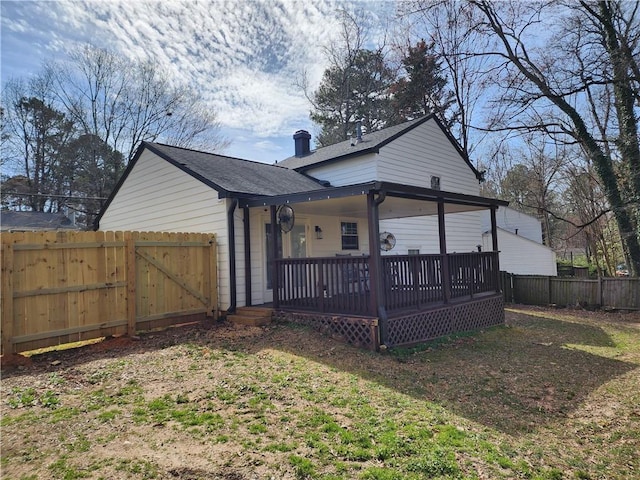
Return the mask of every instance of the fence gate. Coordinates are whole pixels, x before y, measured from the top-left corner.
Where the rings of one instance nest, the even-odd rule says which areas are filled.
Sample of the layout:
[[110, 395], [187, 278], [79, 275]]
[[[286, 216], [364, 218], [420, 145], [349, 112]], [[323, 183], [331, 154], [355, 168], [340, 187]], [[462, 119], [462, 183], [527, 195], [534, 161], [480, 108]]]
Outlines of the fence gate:
[[134, 232], [25, 232], [2, 234], [2, 279], [1, 300], [2, 353], [17, 352], [111, 335], [127, 334], [210, 316], [217, 316], [217, 257], [215, 237], [211, 234]]

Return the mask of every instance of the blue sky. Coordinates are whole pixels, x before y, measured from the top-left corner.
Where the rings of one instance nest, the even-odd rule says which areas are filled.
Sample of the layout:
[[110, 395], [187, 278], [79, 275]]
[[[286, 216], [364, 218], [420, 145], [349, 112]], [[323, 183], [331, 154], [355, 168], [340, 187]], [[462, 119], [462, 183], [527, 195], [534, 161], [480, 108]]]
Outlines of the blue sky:
[[[66, 51], [88, 42], [136, 58], [154, 58], [171, 77], [200, 91], [206, 101], [217, 113], [222, 126], [222, 134], [232, 142], [225, 154], [271, 163], [293, 154], [293, 133], [301, 127], [315, 133], [309, 118], [310, 105], [294, 83], [303, 70], [307, 70], [312, 86], [317, 86], [326, 65], [323, 49], [337, 35], [339, 23], [336, 14], [342, 0], [204, 0], [173, 0], [151, 1], [132, 0], [70, 1], [1, 1], [1, 72], [2, 85], [11, 77], [27, 77], [39, 71], [46, 60], [63, 59]], [[380, 27], [386, 23], [383, 15], [392, 15], [394, 3], [390, 1], [363, 1], [356, 5], [378, 15]], [[351, 8], [357, 4], [346, 2]], [[375, 42], [374, 30], [371, 39]]]

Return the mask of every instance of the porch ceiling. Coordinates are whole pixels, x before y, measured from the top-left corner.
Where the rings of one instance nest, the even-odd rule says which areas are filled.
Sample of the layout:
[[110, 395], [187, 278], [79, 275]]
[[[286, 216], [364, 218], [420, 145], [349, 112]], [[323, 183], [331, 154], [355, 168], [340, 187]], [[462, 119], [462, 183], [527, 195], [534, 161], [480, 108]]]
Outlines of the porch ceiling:
[[[295, 204], [291, 202], [297, 214], [366, 218], [367, 212], [366, 195], [303, 202]], [[387, 197], [379, 207], [379, 219], [385, 219], [402, 218], [420, 216], [437, 215], [437, 202], [393, 197]], [[486, 207], [454, 204], [445, 204], [445, 213], [456, 213], [486, 209]]]

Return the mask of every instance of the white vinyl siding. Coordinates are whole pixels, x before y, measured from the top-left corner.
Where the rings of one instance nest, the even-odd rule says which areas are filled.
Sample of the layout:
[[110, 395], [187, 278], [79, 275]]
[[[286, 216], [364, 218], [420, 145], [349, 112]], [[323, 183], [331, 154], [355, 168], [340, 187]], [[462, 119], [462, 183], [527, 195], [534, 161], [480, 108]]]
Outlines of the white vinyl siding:
[[[227, 221], [227, 208], [228, 200], [218, 198], [217, 192], [146, 149], [142, 154], [106, 211], [100, 221], [100, 230], [188, 232], [215, 233], [218, 247], [218, 278], [220, 308], [225, 311], [230, 304]], [[239, 231], [236, 223], [236, 231], [242, 232], [242, 224]]]
[[[513, 234], [498, 228], [498, 241], [500, 253], [499, 256], [500, 270], [516, 274], [529, 275], [538, 275], [557, 276], [556, 256], [554, 251], [549, 248], [536, 242], [530, 240], [522, 236]], [[483, 235], [483, 244], [485, 250], [490, 250], [492, 241], [490, 233]]]
[[473, 195], [479, 195], [479, 182], [472, 170], [434, 120], [430, 120], [408, 132], [381, 148], [380, 153], [376, 158], [378, 174], [377, 180], [431, 188], [431, 176], [436, 176], [440, 178], [440, 190]]
[[378, 180], [377, 175], [377, 154], [368, 154], [359, 157], [338, 161], [314, 168], [305, 173], [318, 180], [329, 181], [332, 186], [342, 186], [368, 182]]
[[[399, 219], [383, 220], [379, 224], [381, 231], [387, 231], [393, 233], [396, 238], [396, 247], [385, 254], [397, 254], [401, 255], [408, 254], [409, 249], [419, 249], [422, 254], [435, 254], [440, 253], [438, 223], [437, 216], [425, 216]], [[466, 212], [462, 213], [447, 214], [445, 218], [447, 253], [477, 251], [477, 245], [482, 244], [482, 237], [480, 227], [480, 219], [479, 212]]]
[[[496, 222], [498, 227], [504, 230], [524, 237], [537, 243], [542, 244], [542, 228], [540, 220], [532, 216], [507, 207], [500, 207], [496, 213]], [[490, 212], [483, 212], [482, 223], [483, 232], [491, 231]]]

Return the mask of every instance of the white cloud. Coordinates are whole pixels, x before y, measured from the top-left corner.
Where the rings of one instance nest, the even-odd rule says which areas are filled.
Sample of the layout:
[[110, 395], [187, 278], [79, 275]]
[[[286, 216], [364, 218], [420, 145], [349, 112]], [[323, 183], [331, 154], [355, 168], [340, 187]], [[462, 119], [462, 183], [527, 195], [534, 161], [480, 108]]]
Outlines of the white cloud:
[[[324, 69], [323, 48], [338, 28], [337, 9], [343, 0], [268, 0], [220, 0], [197, 2], [190, 0], [134, 1], [129, 0], [91, 1], [64, 0], [56, 2], [2, 2], [3, 15], [2, 27], [29, 34], [43, 44], [43, 48], [56, 52], [88, 42], [141, 59], [155, 59], [170, 78], [196, 89], [217, 112], [223, 127], [230, 129], [248, 129], [254, 138], [288, 136], [304, 122], [308, 122], [309, 104], [294, 83], [305, 68], [313, 84], [318, 84]], [[358, 4], [363, 8], [379, 6], [380, 2]]]

